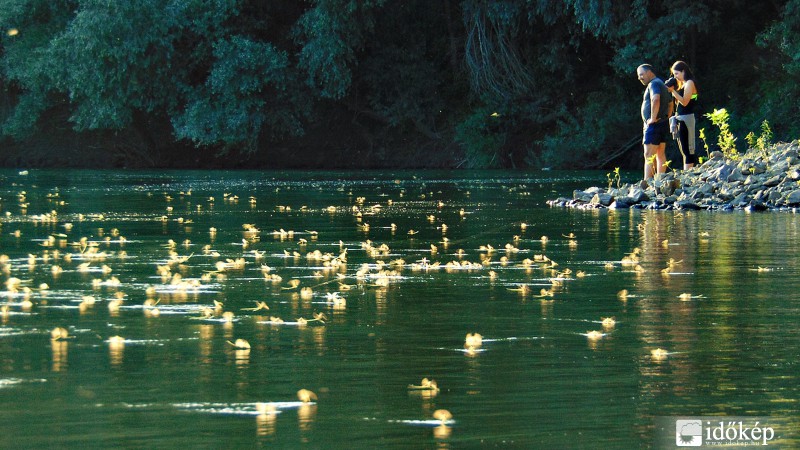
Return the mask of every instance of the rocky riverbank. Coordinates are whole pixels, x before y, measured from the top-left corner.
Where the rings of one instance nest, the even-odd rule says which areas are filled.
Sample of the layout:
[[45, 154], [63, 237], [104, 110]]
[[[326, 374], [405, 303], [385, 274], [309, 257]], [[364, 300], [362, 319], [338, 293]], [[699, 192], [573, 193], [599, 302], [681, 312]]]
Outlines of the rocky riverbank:
[[574, 191], [572, 198], [560, 198], [546, 202], [551, 206], [575, 208], [610, 208], [614, 209], [633, 208], [691, 210], [725, 210], [744, 209], [752, 211], [771, 210], [792, 210], [800, 206], [800, 140], [787, 143], [775, 144], [764, 150], [750, 149], [736, 160], [726, 159], [721, 152], [713, 152], [705, 163], [686, 171], [671, 171], [644, 182], [598, 187]]

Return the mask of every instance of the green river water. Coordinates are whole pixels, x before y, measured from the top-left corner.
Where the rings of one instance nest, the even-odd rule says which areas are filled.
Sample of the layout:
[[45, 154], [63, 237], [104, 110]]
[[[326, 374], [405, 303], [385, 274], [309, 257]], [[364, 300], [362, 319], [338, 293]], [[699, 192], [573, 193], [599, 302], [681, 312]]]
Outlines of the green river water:
[[[796, 213], [696, 212], [550, 209], [544, 201], [605, 182], [605, 172], [197, 172], [1, 170], [0, 175], [0, 305], [0, 448], [576, 448], [651, 448], [661, 431], [654, 423], [662, 416], [758, 416], [773, 422], [780, 437], [769, 444], [776, 448], [800, 448], [800, 257], [800, 231]], [[465, 348], [466, 334], [480, 333], [483, 345]], [[439, 390], [415, 390], [423, 378], [436, 380]], [[453, 414], [445, 423], [432, 415], [442, 408]], [[308, 403], [297, 399], [302, 388], [315, 393]], [[63, 327], [69, 337], [52, 339], [51, 331]]]

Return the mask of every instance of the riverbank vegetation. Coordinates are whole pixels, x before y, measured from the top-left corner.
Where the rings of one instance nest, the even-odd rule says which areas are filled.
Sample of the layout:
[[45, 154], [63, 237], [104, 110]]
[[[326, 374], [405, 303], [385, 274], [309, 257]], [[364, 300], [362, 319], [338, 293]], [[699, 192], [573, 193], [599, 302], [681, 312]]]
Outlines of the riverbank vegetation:
[[[800, 73], [800, 0], [773, 1], [509, 0], [450, 0], [389, 2], [384, 0], [321, 0], [306, 2], [266, 2], [250, 0], [144, 0], [133, 4], [92, 0], [0, 0], [0, 149], [0, 164], [129, 167], [278, 167], [331, 168], [390, 167], [456, 167], [467, 168], [542, 167], [579, 168], [641, 165], [639, 107], [642, 87], [635, 77], [636, 65], [649, 61], [664, 78], [672, 61], [687, 60], [697, 76], [703, 112], [726, 108], [733, 134], [745, 136], [768, 120], [774, 140], [790, 140], [800, 135], [797, 77]], [[718, 129], [706, 120], [701, 123], [709, 142], [717, 142]]]

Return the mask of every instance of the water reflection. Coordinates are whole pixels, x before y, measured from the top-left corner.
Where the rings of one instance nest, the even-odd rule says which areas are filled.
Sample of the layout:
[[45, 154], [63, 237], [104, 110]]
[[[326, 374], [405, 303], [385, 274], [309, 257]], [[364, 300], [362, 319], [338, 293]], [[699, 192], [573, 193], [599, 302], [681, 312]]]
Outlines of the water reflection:
[[275, 425], [277, 416], [277, 411], [268, 411], [259, 414], [256, 418], [256, 432], [258, 436], [263, 437], [272, 435], [275, 433], [276, 429]]
[[[444, 424], [433, 427], [433, 434], [434, 438], [442, 440], [446, 439], [450, 437], [452, 433], [452, 427]], [[442, 442], [437, 444], [437, 448], [450, 448]]]
[[108, 339], [110, 363], [112, 366], [117, 367], [121, 365], [123, 361], [125, 343], [123, 338], [119, 336], [114, 336]]
[[51, 341], [52, 357], [52, 363], [51, 370], [54, 372], [58, 372], [65, 371], [68, 366], [68, 342], [54, 340]]
[[248, 366], [250, 361], [250, 348], [245, 349], [241, 349], [237, 348], [234, 352], [236, 365], [241, 368], [244, 368]]
[[317, 412], [317, 405], [312, 403], [304, 403], [298, 407], [297, 412], [298, 420], [298, 424], [300, 431], [307, 432], [312, 430], [312, 426], [314, 422]]

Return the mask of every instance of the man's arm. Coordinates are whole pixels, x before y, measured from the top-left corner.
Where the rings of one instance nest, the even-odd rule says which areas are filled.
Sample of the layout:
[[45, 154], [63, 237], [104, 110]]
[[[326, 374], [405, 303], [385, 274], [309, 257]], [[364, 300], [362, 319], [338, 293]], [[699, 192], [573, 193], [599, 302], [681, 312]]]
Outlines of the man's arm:
[[660, 94], [652, 93], [651, 91], [651, 112], [649, 120], [647, 122], [648, 125], [656, 122], [658, 118], [658, 113], [660, 109]]

